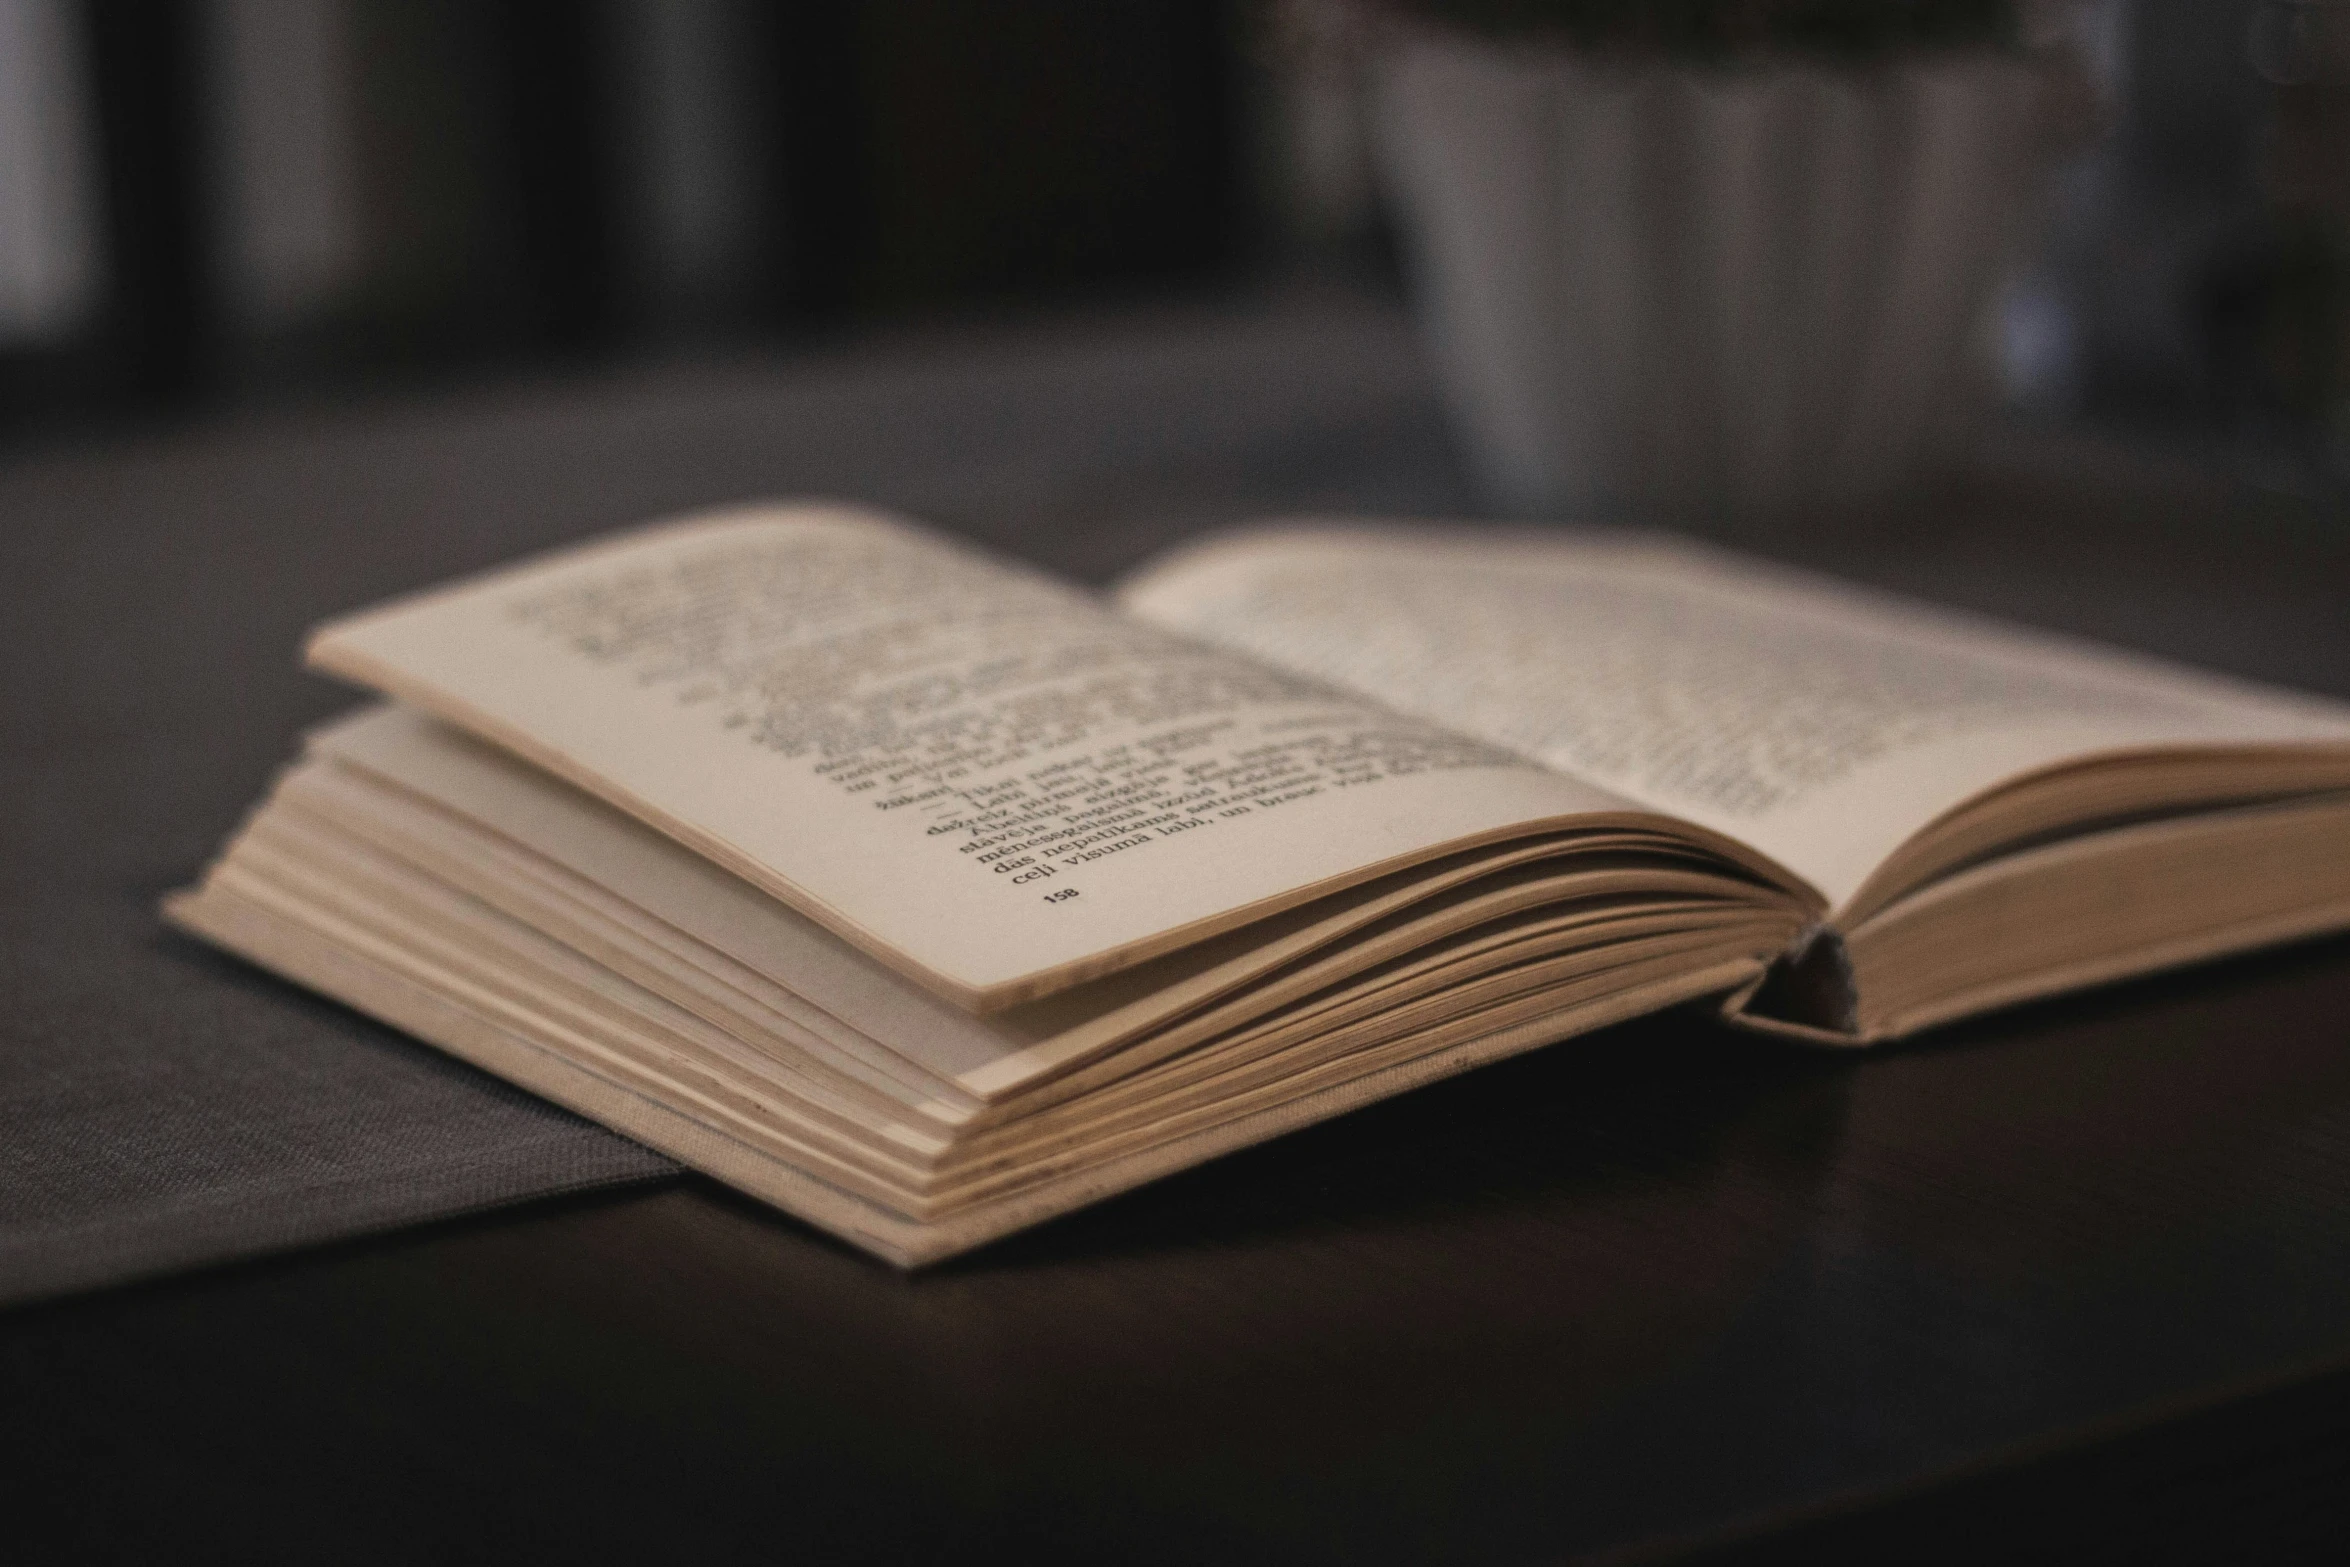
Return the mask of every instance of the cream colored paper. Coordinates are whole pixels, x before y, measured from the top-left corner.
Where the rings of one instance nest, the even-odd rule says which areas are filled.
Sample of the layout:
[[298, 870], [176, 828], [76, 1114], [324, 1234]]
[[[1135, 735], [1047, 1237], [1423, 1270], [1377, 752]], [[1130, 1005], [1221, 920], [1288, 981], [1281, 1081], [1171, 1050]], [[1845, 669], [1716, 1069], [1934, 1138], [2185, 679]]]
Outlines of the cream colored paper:
[[1842, 905], [1902, 842], [1969, 797], [2018, 775], [2098, 755], [2171, 747], [2350, 746], [2350, 710], [2058, 639], [2004, 628], [1651, 537], [1301, 524], [1214, 541], [1146, 570], [1120, 594], [1130, 613], [1310, 676], [1330, 680], [1751, 845], [1810, 881], [1832, 905]]
[[510, 569], [328, 624], [311, 641], [311, 662], [453, 720], [621, 806], [962, 1005], [987, 1008], [1046, 993], [1442, 849], [1592, 813], [1625, 813], [1625, 802], [1436, 725], [1117, 616], [1087, 594], [876, 515], [835, 507], [769, 506], [670, 524]]

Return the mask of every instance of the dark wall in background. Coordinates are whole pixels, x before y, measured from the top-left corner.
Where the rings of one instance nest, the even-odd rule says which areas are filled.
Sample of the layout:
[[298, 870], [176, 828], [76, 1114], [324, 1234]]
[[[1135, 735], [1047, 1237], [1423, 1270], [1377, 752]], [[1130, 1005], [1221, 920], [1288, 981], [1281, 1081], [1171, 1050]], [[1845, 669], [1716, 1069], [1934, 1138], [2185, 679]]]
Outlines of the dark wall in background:
[[[91, 307], [42, 332], [10, 336], [0, 275], [0, 436], [118, 414], [600, 356], [775, 340], [860, 322], [1197, 284], [1269, 264], [1383, 275], [1359, 70], [1277, 48], [1266, 0], [18, 0], [55, 18], [70, 47], [43, 69], [86, 77], [79, 107], [99, 259]], [[2005, 369], [2017, 404], [2057, 417], [2322, 434], [2350, 465], [2350, 75], [2350, 0], [2081, 0], [2087, 54], [2110, 94], [2103, 137], [2061, 179], [2049, 242], [2009, 312]], [[2301, 36], [2323, 15], [2342, 36], [2303, 63], [2252, 35]]]
[[863, 183], [872, 193], [869, 265], [859, 282], [871, 303], [920, 302], [1087, 286], [1102, 280], [1197, 274], [1225, 257], [1233, 170], [1224, 29], [1214, 5], [1041, 0], [1001, 8], [954, 0], [900, 0], [861, 6], [857, 54], [864, 74]]
[[[246, 390], [616, 352], [680, 338], [730, 340], [913, 312], [947, 312], [1212, 277], [1233, 257], [1239, 201], [1228, 8], [1195, 0], [855, 0], [781, 7], [749, 0], [53, 0], [69, 20], [97, 107], [91, 132], [106, 225], [98, 306], [54, 341], [0, 345], [0, 432], [75, 414], [194, 403]], [[238, 187], [255, 158], [301, 176], [260, 192]]]

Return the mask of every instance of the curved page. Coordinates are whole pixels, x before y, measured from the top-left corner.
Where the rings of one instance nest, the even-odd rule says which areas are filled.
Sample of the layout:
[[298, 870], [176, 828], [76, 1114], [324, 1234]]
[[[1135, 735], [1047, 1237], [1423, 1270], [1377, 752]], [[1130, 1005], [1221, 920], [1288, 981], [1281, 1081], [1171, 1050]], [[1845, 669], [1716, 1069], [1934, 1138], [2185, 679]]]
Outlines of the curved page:
[[1404, 712], [1440, 716], [1449, 726], [1747, 844], [1797, 873], [1840, 909], [1903, 841], [1986, 788], [2062, 763], [2163, 751], [2308, 746], [2350, 753], [2350, 708], [1931, 608], [1653, 535], [1299, 524], [1209, 542], [1144, 571], [1121, 594], [1130, 612], [1302, 674], [1344, 684]]
[[962, 1005], [986, 1010], [1051, 992], [1448, 847], [1585, 816], [1626, 819], [1628, 802], [1361, 697], [1117, 615], [1089, 594], [885, 518], [840, 507], [768, 506], [667, 525], [528, 563], [328, 624], [312, 637], [310, 662], [452, 720], [617, 804]]

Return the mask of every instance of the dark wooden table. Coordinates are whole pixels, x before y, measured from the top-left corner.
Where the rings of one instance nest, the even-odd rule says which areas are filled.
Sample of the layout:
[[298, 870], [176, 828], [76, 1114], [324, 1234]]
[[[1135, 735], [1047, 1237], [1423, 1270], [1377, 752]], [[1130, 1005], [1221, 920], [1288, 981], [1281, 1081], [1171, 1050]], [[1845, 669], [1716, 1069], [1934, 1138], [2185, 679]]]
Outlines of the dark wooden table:
[[[2333, 940], [2039, 1006], [1861, 1059], [1791, 1052], [1674, 1015], [1619, 1028], [1419, 1092], [1193, 1172], [910, 1279], [701, 1180], [537, 1206], [0, 1314], [0, 1558], [101, 1560], [614, 1560], [1551, 1561], [1582, 1557], [1864, 1560], [2338, 1558], [2350, 1550], [2350, 943]], [[209, 756], [156, 842], [187, 871], [258, 789], [295, 726], [341, 698], [284, 668], [300, 624], [353, 602], [666, 508], [760, 492], [845, 491], [906, 506], [1000, 546], [1097, 579], [1205, 521], [1278, 506], [1450, 510], [1467, 503], [1417, 360], [1393, 312], [1343, 302], [1105, 322], [341, 410], [19, 456], [0, 468], [0, 527], [45, 530], [39, 550], [135, 549], [196, 574], [189, 616], [233, 620]], [[2010, 440], [1976, 473], [1897, 513], [1724, 530], [1784, 557], [2273, 679], [2350, 695], [2350, 522], [2186, 466], [2079, 442]], [[122, 680], [175, 655], [123, 626]], [[371, 1027], [321, 1007], [319, 1028]]]

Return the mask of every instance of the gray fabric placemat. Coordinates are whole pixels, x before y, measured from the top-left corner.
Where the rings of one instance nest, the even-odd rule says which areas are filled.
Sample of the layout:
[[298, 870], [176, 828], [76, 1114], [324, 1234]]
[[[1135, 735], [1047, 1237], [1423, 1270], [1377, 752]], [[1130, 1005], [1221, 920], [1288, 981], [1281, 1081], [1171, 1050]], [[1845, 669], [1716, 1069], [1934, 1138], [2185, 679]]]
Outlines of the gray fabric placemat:
[[293, 750], [300, 730], [355, 699], [294, 667], [300, 633], [320, 617], [518, 555], [676, 509], [766, 494], [831, 493], [890, 503], [1095, 580], [1202, 521], [1270, 505], [1446, 510], [1461, 494], [1417, 357], [1393, 310], [1342, 302], [1254, 311], [1176, 313], [905, 341], [763, 365], [640, 373], [365, 410], [281, 415], [0, 461], [0, 1302], [13, 1302], [674, 1171], [662, 1157], [160, 927], [155, 900], [191, 879]]
[[114, 968], [128, 984], [11, 984], [11, 1002], [43, 1001], [39, 1016], [12, 1019], [0, 1069], [0, 1299], [12, 1302], [562, 1193], [668, 1176], [677, 1169], [668, 1159], [275, 981], [139, 929], [131, 900], [80, 900], [31, 942], [12, 936], [11, 981], [28, 955], [48, 970]]

